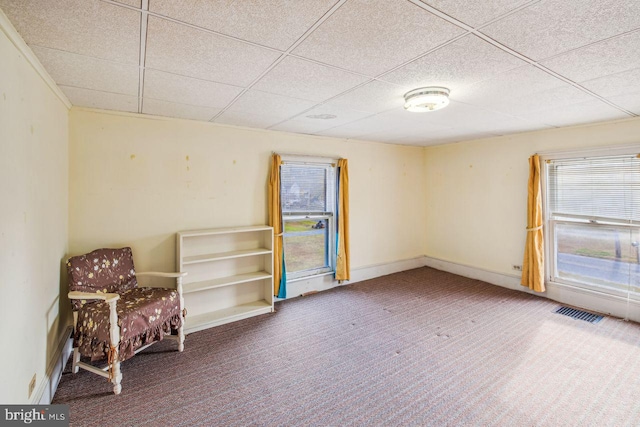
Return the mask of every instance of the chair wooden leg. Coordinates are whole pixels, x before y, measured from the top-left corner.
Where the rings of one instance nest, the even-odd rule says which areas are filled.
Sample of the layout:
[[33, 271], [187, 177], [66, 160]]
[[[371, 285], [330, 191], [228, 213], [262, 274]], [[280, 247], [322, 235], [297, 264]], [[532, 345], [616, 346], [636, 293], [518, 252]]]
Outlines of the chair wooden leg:
[[120, 329], [118, 325], [116, 306], [117, 299], [109, 301], [110, 315], [110, 337], [111, 347], [109, 353], [109, 360], [111, 371], [111, 380], [114, 385], [113, 390], [116, 395], [120, 394], [122, 388], [121, 386], [122, 374], [120, 368], [119, 352], [120, 334]]
[[178, 351], [181, 352], [184, 350], [184, 321], [186, 313], [184, 306], [183, 288], [182, 281], [182, 277], [176, 277], [176, 289], [178, 293], [179, 299], [179, 304], [180, 314], [179, 312], [181, 326], [178, 330]]
[[76, 374], [77, 373], [79, 372], [79, 368], [78, 363], [80, 360], [80, 355], [78, 347], [73, 349], [72, 368], [72, 373]]
[[112, 377], [111, 382], [114, 384], [113, 391], [115, 395], [120, 394], [122, 389], [121, 382], [122, 378], [122, 374], [120, 370], [120, 362], [116, 360], [114, 363], [113, 361], [111, 367]]
[[184, 350], [184, 337], [183, 326], [179, 326], [181, 327], [178, 330], [178, 351], [181, 352]]

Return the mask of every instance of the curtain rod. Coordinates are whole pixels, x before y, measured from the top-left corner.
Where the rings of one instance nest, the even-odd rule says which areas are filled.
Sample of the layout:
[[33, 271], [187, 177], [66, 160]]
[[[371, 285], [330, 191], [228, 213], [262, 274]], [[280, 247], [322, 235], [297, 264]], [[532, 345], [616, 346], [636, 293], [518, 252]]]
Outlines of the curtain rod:
[[541, 157], [549, 157], [571, 155], [578, 154], [578, 158], [581, 154], [588, 155], [595, 152], [598, 155], [602, 153], [614, 153], [611, 155], [616, 155], [617, 153], [626, 154], [633, 154], [637, 153], [640, 147], [637, 142], [633, 144], [603, 146], [598, 146], [560, 150], [549, 150], [539, 151], [533, 154], [537, 154]]
[[335, 160], [342, 159], [342, 157], [338, 156], [333, 156], [316, 155], [306, 154], [288, 153], [284, 153], [280, 152], [272, 151], [272, 154], [277, 154], [281, 156], [302, 157], [317, 158]]

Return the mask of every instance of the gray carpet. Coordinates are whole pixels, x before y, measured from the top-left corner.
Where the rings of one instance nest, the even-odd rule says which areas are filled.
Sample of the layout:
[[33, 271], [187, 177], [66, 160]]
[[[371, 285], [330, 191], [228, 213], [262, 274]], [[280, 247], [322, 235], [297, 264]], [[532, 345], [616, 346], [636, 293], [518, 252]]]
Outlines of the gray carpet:
[[552, 313], [558, 304], [548, 300], [428, 268], [420, 268], [276, 304], [277, 312], [188, 335], [184, 353], [177, 353], [169, 340], [156, 345], [123, 364], [123, 394], [114, 397], [106, 380], [84, 371], [74, 375], [65, 370], [53, 403], [69, 403], [72, 425], [131, 426], [147, 425], [188, 426], [268, 426], [640, 426], [640, 325], [608, 317], [596, 325]]

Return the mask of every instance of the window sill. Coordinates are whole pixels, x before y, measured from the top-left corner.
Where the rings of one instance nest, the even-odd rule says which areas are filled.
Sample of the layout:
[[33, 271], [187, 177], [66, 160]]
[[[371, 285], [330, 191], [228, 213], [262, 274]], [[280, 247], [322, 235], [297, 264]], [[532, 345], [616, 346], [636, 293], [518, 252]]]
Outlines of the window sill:
[[640, 301], [636, 296], [632, 294], [628, 297], [624, 295], [606, 292], [601, 291], [597, 289], [580, 286], [572, 283], [552, 279], [547, 281], [547, 288], [564, 289], [577, 293], [602, 299], [640, 305]]
[[330, 271], [328, 272], [315, 274], [307, 276], [299, 277], [291, 279], [287, 279], [287, 283], [293, 283], [306, 280], [320, 277], [330, 275], [334, 275], [335, 273], [334, 271]]

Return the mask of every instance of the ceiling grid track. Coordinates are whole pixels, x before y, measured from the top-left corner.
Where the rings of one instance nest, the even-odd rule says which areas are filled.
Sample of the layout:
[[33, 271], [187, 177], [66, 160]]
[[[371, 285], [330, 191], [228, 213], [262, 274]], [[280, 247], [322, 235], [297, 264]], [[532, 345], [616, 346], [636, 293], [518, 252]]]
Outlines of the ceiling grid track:
[[[223, 38], [239, 42], [245, 44], [279, 53], [285, 53], [282, 50], [271, 47], [243, 39], [216, 31], [174, 18], [170, 17], [148, 10], [148, 0], [146, 0], [147, 4], [147, 9], [142, 9], [147, 15], [177, 24]], [[114, 0], [101, 0], [101, 1], [120, 7], [140, 12], [140, 8], [121, 3]]]
[[[536, 61], [512, 49], [481, 32], [480, 29], [485, 27], [496, 21], [505, 17], [504, 15], [497, 19], [482, 25], [476, 29], [438, 10], [431, 6], [426, 4], [419, 0], [409, 0], [410, 2], [435, 15], [447, 21], [452, 24], [460, 27], [469, 31], [486, 42], [508, 53], [550, 75], [570, 85], [620, 111], [632, 117], [638, 116], [632, 112], [625, 109], [597, 94], [568, 78], [559, 74], [540, 64]], [[523, 5], [523, 8], [527, 7], [539, 2], [539, 0]]]
[[[252, 82], [246, 87], [223, 109], [208, 121], [212, 122], [222, 114], [283, 60], [287, 57], [294, 58], [340, 71], [363, 77], [370, 79], [369, 80], [329, 99], [317, 104], [305, 111], [285, 120], [289, 120], [323, 104], [336, 97], [352, 91], [377, 79], [378, 78], [349, 70], [340, 67], [293, 54], [292, 51], [322, 24], [327, 19], [341, 7], [348, 0], [340, 0], [328, 11], [293, 44], [285, 51], [249, 41], [202, 27], [157, 13], [148, 10], [148, 0], [144, 0], [147, 6], [143, 5], [142, 14], [147, 16], [147, 18], [141, 26], [141, 35], [142, 33], [142, 25], [145, 25], [145, 35], [148, 23], [148, 16], [151, 16], [224, 38], [281, 54], [271, 65]], [[455, 41], [468, 34], [465, 33], [409, 61], [405, 65]], [[141, 9], [112, 0], [100, 0], [113, 5], [140, 12]], [[162, 72], [183, 77], [194, 78], [192, 77], [166, 71]], [[144, 68], [144, 58], [141, 54], [140, 65]], [[142, 100], [139, 100], [139, 112], [141, 113]], [[142, 37], [141, 39], [141, 52], [147, 47], [142, 45]], [[140, 80], [143, 81], [144, 77], [142, 70]], [[142, 88], [139, 92], [139, 97], [142, 98]], [[205, 81], [211, 81], [213, 80], [197, 79]]]
[[[429, 59], [438, 56], [456, 77], [453, 99], [463, 106], [450, 114], [473, 117], [468, 129], [455, 131], [450, 117], [444, 117], [442, 131], [428, 140], [447, 141], [475, 133], [505, 116], [514, 117], [513, 125], [502, 125], [500, 135], [516, 131], [529, 130], [593, 122], [593, 118], [614, 119], [640, 116], [636, 109], [637, 73], [628, 72], [633, 68], [640, 70], [631, 51], [640, 41], [640, 22], [636, 15], [618, 29], [591, 29], [585, 26], [594, 17], [583, 10], [572, 19], [573, 7], [547, 7], [544, 0], [528, 0], [492, 7], [479, 3], [477, 7], [457, 6], [426, 0], [397, 0], [397, 8], [382, 9], [404, 11], [413, 19], [434, 19], [448, 31], [436, 47], [424, 28], [415, 35], [431, 42], [391, 38], [388, 47], [403, 41], [408, 47], [383, 65], [371, 69], [345, 60], [335, 46], [357, 49], [349, 53], [351, 62], [370, 51], [382, 55], [390, 35], [385, 33], [386, 17], [375, 11], [379, 7], [356, 0], [328, 0], [320, 6], [290, 8], [304, 20], [287, 32], [286, 43], [272, 43], [263, 35], [296, 16], [279, 17], [277, 8], [270, 7], [263, 9], [274, 18], [260, 21], [265, 28], [249, 32], [218, 24], [218, 6], [205, 7], [198, 13], [197, 6], [153, 5], [150, 0], [99, 0], [103, 5], [88, 8], [87, 16], [97, 20], [95, 25], [79, 20], [77, 30], [59, 30], [60, 34], [87, 32], [86, 36], [110, 41], [97, 49], [85, 49], [71, 42], [66, 48], [56, 40], [49, 42], [35, 30], [26, 50], [32, 48], [41, 58], [31, 53], [37, 71], [40, 59], [55, 72], [71, 65], [79, 73], [93, 71], [105, 79], [89, 80], [86, 74], [77, 80], [62, 79], [65, 93], [53, 83], [70, 108], [66, 94], [81, 106], [97, 104], [123, 111], [191, 118], [195, 120], [228, 123], [255, 123], [262, 129], [291, 129], [295, 133], [322, 134], [326, 131], [362, 121], [359, 125], [327, 133], [352, 135], [359, 128], [386, 129], [402, 117], [391, 110], [401, 110], [400, 94], [435, 77], [447, 76]], [[183, 64], [172, 68], [160, 61], [167, 60], [168, 48], [153, 43], [155, 23], [166, 25], [169, 33], [183, 28], [193, 41], [219, 39], [232, 56], [237, 50], [237, 61], [231, 57], [228, 66], [230, 72], [252, 71], [241, 83], [223, 74], [202, 73], [203, 67], [186, 50], [173, 58]], [[508, 100], [517, 107], [512, 111], [496, 103], [495, 108], [479, 104], [473, 96], [487, 87], [500, 86], [500, 80], [506, 77], [515, 85], [531, 81], [536, 86], [519, 91], [530, 95]], [[253, 121], [250, 112], [239, 107], [253, 95], [260, 96], [256, 102], [262, 105], [285, 105], [277, 117]], [[379, 25], [363, 22], [362, 29], [381, 36], [379, 41], [342, 41], [340, 35], [348, 36], [360, 26], [353, 21], [370, 13]], [[239, 8], [222, 8], [225, 20], [242, 13], [239, 26], [256, 25], [250, 14], [263, 8], [243, 5]], [[171, 84], [157, 87], [156, 79], [146, 80], [146, 57], [148, 48], [150, 59], [161, 58], [148, 69], [168, 74]], [[327, 93], [314, 97], [309, 91], [315, 83], [307, 80], [316, 72], [334, 77], [327, 84]], [[341, 115], [341, 120], [317, 126], [304, 118], [320, 109]], [[485, 52], [487, 59], [476, 72], [456, 73], [469, 65], [459, 59], [448, 59], [448, 53], [470, 55], [471, 61], [482, 61]], [[306, 64], [309, 69], [288, 91], [282, 79], [291, 72], [289, 66]], [[543, 31], [548, 14], [550, 29], [536, 37], [516, 37], [521, 24], [536, 25], [536, 31]], [[544, 113], [524, 104], [537, 97], [547, 98], [554, 112]], [[602, 15], [603, 25], [615, 25], [616, 12], [623, 16], [624, 10], [610, 10], [603, 7], [595, 11]], [[587, 33], [563, 38], [564, 16], [569, 16], [566, 26], [574, 31], [584, 28]], [[167, 102], [162, 104], [145, 99], [156, 86]], [[559, 30], [560, 49], [550, 50], [544, 45], [555, 40], [551, 25]], [[371, 106], [344, 104], [360, 95], [371, 98]], [[432, 128], [431, 123], [423, 124], [412, 117], [407, 121], [411, 129]], [[199, 47], [214, 63], [220, 59], [208, 44]], [[583, 57], [595, 70], [587, 72], [572, 61]], [[326, 34], [328, 27], [333, 28], [328, 41], [316, 40], [318, 33]], [[376, 116], [390, 120], [391, 125], [378, 125]], [[391, 19], [388, 29], [403, 29], [401, 25]], [[171, 90], [184, 86], [184, 94], [170, 94]], [[59, 8], [73, 17], [72, 6]], [[259, 68], [254, 66], [251, 55], [262, 61]], [[13, 15], [30, 15], [18, 7]], [[195, 72], [184, 61], [194, 59]], [[559, 90], [568, 95], [566, 102], [560, 98]], [[395, 139], [406, 133], [393, 130]], [[363, 61], [375, 61], [375, 55], [369, 55]], [[186, 39], [181, 42], [190, 48], [192, 41]], [[560, 105], [575, 107], [564, 112]], [[623, 59], [628, 63], [626, 68], [619, 64]], [[202, 13], [212, 13], [210, 21]], [[596, 71], [605, 60], [609, 64]], [[632, 91], [623, 94], [624, 85]], [[203, 87], [211, 92], [196, 92]], [[462, 85], [474, 94], [461, 90]], [[85, 101], [95, 95], [95, 101]]]
[[589, 47], [596, 46], [600, 44], [605, 43], [612, 40], [629, 35], [640, 32], [640, 27], [632, 30], [621, 33], [590, 43], [573, 48], [553, 55], [545, 58], [539, 62], [551, 60], [582, 49]]
[[[381, 80], [381, 77], [405, 66], [413, 62], [422, 58], [427, 55], [444, 47], [470, 34], [469, 32], [466, 32], [437, 46], [424, 53], [401, 64], [374, 77], [367, 76], [362, 74], [343, 69], [339, 67], [331, 66], [330, 67], [343, 71], [369, 78], [369, 80], [359, 84], [345, 91], [335, 95], [301, 112], [275, 124], [266, 129], [270, 129], [283, 123], [301, 116], [318, 107], [327, 104], [333, 100], [352, 92], [374, 81], [380, 81], [386, 84], [398, 86], [397, 84]], [[318, 61], [313, 61], [306, 58], [293, 55], [290, 56], [294, 57], [321, 65], [326, 66], [328, 65]], [[372, 113], [372, 114], [357, 120], [356, 121], [362, 120], [381, 113]], [[341, 126], [337, 125], [334, 127], [328, 128], [323, 130], [328, 130]]]
[[257, 47], [279, 53], [284, 53], [282, 50], [271, 47], [253, 42], [229, 35], [196, 25], [163, 15], [149, 11], [148, 15], [174, 23], [220, 37], [256, 47]]
[[256, 84], [267, 74], [280, 63], [300, 44], [308, 37], [324, 22], [340, 8], [348, 0], [340, 0], [317, 21], [278, 58], [265, 70], [245, 88], [218, 113], [208, 121], [212, 122], [226, 111], [241, 97]]
[[149, 0], [142, 0], [140, 28], [140, 39], [139, 62], [139, 77], [138, 100], [138, 113], [142, 114], [143, 110], [144, 81], [145, 73], [146, 48], [147, 38], [148, 18]]
[[[362, 83], [356, 86], [334, 96], [308, 109], [266, 128], [271, 129], [287, 121], [301, 116], [316, 108], [353, 91], [374, 81], [381, 81], [388, 84], [395, 84], [382, 80], [384, 76], [398, 70], [435, 52], [471, 34], [475, 34], [476, 29], [461, 22], [445, 14], [434, 8], [432, 8], [426, 11], [431, 13], [465, 30], [465, 32], [409, 60], [379, 74], [373, 77], [367, 76], [370, 80]], [[487, 26], [530, 6], [542, 0], [533, 0], [518, 7], [482, 25], [482, 27]], [[328, 65], [318, 61], [313, 61], [306, 58], [295, 55], [291, 56], [304, 60], [326, 66]], [[425, 10], [421, 1], [407, 0], [411, 3]], [[370, 115], [357, 120], [356, 122], [381, 113], [379, 112]], [[325, 131], [339, 127], [339, 125], [322, 130]], [[332, 67], [343, 71], [352, 72], [334, 66]]]

